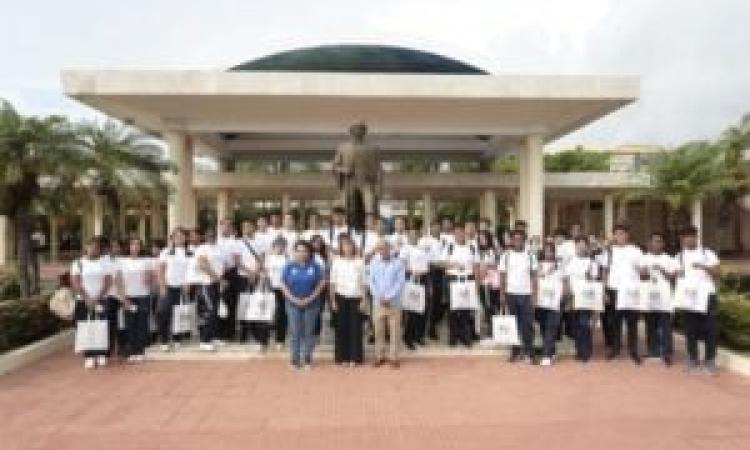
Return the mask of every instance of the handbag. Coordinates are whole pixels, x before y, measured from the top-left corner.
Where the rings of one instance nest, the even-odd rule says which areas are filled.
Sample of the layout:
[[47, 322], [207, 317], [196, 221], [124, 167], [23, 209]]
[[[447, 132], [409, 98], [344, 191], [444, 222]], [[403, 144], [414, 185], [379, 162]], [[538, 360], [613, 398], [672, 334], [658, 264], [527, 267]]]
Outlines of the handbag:
[[706, 286], [698, 280], [689, 280], [682, 277], [677, 279], [673, 301], [674, 307], [682, 310], [706, 314], [708, 309], [708, 303], [710, 294]]
[[659, 312], [672, 312], [674, 308], [673, 305], [673, 297], [670, 286], [668, 283], [661, 281], [646, 281], [641, 283], [641, 296], [643, 300], [644, 309], [648, 311]]
[[425, 310], [425, 290], [424, 286], [412, 280], [407, 282], [403, 290], [401, 298], [402, 309], [406, 311], [414, 312], [419, 314], [423, 314]]
[[549, 277], [538, 278], [538, 286], [536, 306], [543, 309], [555, 310], [559, 310], [562, 297], [562, 282], [558, 279]]
[[517, 321], [515, 315], [502, 313], [497, 315], [492, 316], [492, 340], [495, 344], [505, 346], [515, 346], [520, 345], [520, 338], [518, 330]]
[[268, 282], [263, 282], [260, 287], [251, 293], [244, 293], [240, 295], [245, 297], [245, 309], [242, 317], [245, 321], [254, 322], [273, 322], [276, 304], [274, 293], [268, 287]]
[[63, 287], [55, 291], [49, 301], [49, 307], [52, 313], [57, 317], [63, 320], [68, 321], [72, 320], [74, 315], [76, 303], [76, 299], [70, 288]]
[[450, 310], [477, 310], [480, 308], [478, 291], [475, 282], [464, 277], [459, 277], [459, 280], [450, 282]]
[[196, 305], [186, 301], [184, 295], [181, 295], [179, 303], [173, 306], [172, 334], [180, 334], [189, 333], [194, 329], [196, 322]]
[[83, 320], [77, 322], [76, 327], [74, 351], [77, 353], [92, 351], [98, 351], [100, 352], [107, 351], [109, 347], [109, 325], [107, 319], [99, 319], [89, 315]]
[[571, 283], [571, 287], [573, 292], [573, 309], [580, 310], [598, 311], [600, 312], [604, 310], [604, 288], [602, 282], [587, 280], [577, 280]]

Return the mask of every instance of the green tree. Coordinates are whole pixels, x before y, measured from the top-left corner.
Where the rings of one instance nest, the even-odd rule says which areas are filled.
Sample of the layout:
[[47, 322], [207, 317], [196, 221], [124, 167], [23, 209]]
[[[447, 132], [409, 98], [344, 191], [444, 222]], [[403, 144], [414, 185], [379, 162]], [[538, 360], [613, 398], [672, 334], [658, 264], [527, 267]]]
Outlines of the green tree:
[[591, 151], [586, 150], [579, 146], [574, 149], [546, 155], [544, 157], [544, 166], [546, 172], [605, 172], [609, 171], [610, 163], [610, 154], [606, 152]]

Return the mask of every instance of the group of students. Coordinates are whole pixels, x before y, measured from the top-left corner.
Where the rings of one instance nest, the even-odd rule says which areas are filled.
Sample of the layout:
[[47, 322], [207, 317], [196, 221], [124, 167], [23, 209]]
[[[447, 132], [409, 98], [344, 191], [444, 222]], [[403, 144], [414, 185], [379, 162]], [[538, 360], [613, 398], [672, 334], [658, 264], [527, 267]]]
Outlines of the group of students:
[[[336, 209], [326, 225], [316, 213], [308, 216], [304, 230], [298, 230], [294, 215], [275, 214], [241, 222], [239, 234], [229, 219], [220, 220], [218, 231], [173, 229], [165, 248], [155, 245], [148, 252], [137, 238], [123, 246], [93, 238], [86, 244], [83, 256], [72, 263], [71, 273], [77, 300], [75, 319], [106, 318], [110, 325], [110, 348], [103, 352], [84, 352], [84, 366], [90, 368], [104, 365], [115, 350], [133, 362], [141, 361], [153, 330], [162, 350], [168, 352], [188, 336], [173, 332], [174, 307], [182, 303], [195, 304], [200, 350], [211, 351], [229, 341], [256, 341], [264, 351], [273, 341], [279, 349], [288, 344], [293, 368], [311, 368], [314, 347], [324, 325], [321, 312], [328, 308], [335, 333], [334, 362], [354, 367], [364, 362], [364, 344], [368, 338], [375, 344], [375, 366], [388, 362], [398, 368], [401, 344], [412, 350], [438, 339], [442, 322], [447, 321], [449, 346], [471, 346], [492, 332], [492, 317], [502, 312], [514, 315], [521, 344], [512, 348], [511, 361], [538, 362], [534, 346], [535, 320], [542, 336], [541, 366], [555, 362], [557, 342], [566, 335], [575, 341], [576, 359], [585, 363], [593, 356], [593, 323], [601, 318], [608, 360], [620, 354], [623, 321], [627, 324], [629, 355], [639, 364], [638, 321], [645, 316], [648, 356], [659, 357], [669, 366], [673, 357], [672, 312], [642, 312], [617, 308], [618, 292], [629, 283], [649, 279], [673, 286], [678, 277], [691, 277], [705, 284], [711, 295], [707, 313], [684, 312], [690, 372], [700, 368], [697, 340], [705, 340], [704, 370], [716, 374], [717, 303], [715, 284], [719, 263], [715, 253], [698, 245], [695, 228], [682, 231], [680, 249], [674, 257], [665, 252], [664, 235], [653, 233], [644, 252], [631, 242], [627, 226], [616, 226], [611, 241], [603, 245], [583, 234], [579, 224], [543, 240], [528, 239], [523, 221], [518, 221], [510, 232], [498, 238], [487, 220], [455, 225], [449, 218], [430, 224], [426, 235], [408, 226], [405, 219], [397, 216], [389, 233], [387, 220], [368, 214], [364, 231], [348, 228], [343, 210]], [[573, 308], [571, 285], [580, 280], [602, 280], [607, 288], [604, 312]], [[271, 322], [248, 321], [242, 316], [240, 294], [261, 289], [274, 293], [275, 313]], [[480, 302], [479, 310], [450, 308], [452, 282], [474, 282]], [[535, 305], [541, 279], [558, 279], [563, 287], [562, 303], [555, 309]], [[407, 283], [422, 285], [425, 299], [423, 311], [402, 309], [402, 294]]]

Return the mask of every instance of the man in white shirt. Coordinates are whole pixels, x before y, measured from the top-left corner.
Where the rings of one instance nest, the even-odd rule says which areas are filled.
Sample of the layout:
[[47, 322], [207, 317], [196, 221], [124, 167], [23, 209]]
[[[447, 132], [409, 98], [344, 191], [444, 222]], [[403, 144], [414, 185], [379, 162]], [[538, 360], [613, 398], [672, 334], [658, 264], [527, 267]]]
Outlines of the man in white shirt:
[[454, 243], [454, 235], [453, 237], [454, 227], [453, 222], [449, 217], [444, 217], [441, 222], [440, 238], [443, 242], [443, 245], [446, 246], [450, 243]]
[[679, 266], [678, 277], [699, 283], [708, 295], [708, 305], [706, 313], [685, 311], [685, 325], [687, 349], [689, 359], [688, 368], [689, 373], [696, 373], [700, 367], [698, 348], [698, 340], [702, 335], [705, 345], [705, 357], [704, 368], [709, 375], [718, 375], [718, 368], [715, 361], [718, 336], [718, 316], [719, 310], [716, 286], [716, 280], [719, 275], [720, 262], [715, 252], [699, 245], [696, 228], [691, 226], [680, 232], [680, 242], [681, 250], [677, 257]]
[[527, 239], [525, 231], [519, 229], [515, 229], [510, 232], [510, 247], [499, 258], [498, 269], [500, 276], [500, 288], [501, 304], [506, 303], [510, 313], [516, 317], [516, 321], [522, 345], [513, 347], [509, 362], [523, 361], [534, 364], [533, 345], [534, 336], [533, 331], [534, 308], [533, 303], [537, 288], [536, 283], [532, 282], [536, 277], [538, 266], [537, 258], [527, 248]]
[[444, 243], [440, 237], [440, 223], [436, 221], [430, 223], [429, 234], [421, 238], [418, 245], [426, 249], [429, 257], [429, 283], [427, 293], [426, 318], [430, 339], [434, 340], [438, 340], [437, 328], [445, 313], [444, 290], [445, 268], [442, 264], [442, 260], [444, 251]]
[[[410, 229], [407, 233], [407, 241], [401, 248], [399, 252], [399, 257], [403, 260], [406, 267], [406, 271], [407, 279], [422, 286], [425, 291], [425, 303], [427, 303], [426, 292], [427, 294], [429, 264], [429, 256], [428, 249], [419, 245], [419, 235], [418, 231], [414, 229]], [[424, 339], [425, 329], [425, 312], [419, 313], [411, 311], [405, 311], [404, 344], [411, 350], [415, 349], [415, 344], [425, 345]]]
[[[554, 233], [555, 253], [557, 261], [557, 266], [562, 273], [567, 272], [567, 266], [571, 260], [576, 256], [576, 250], [575, 239], [572, 234], [574, 230], [571, 226], [571, 234], [566, 233], [565, 229], [559, 227]], [[566, 307], [572, 303], [572, 296], [564, 294], [562, 300], [561, 317], [562, 333], [571, 339], [575, 339], [574, 311]]]
[[628, 350], [631, 358], [635, 364], [640, 364], [641, 360], [638, 350], [638, 322], [640, 315], [640, 311], [634, 310], [622, 310], [617, 307], [618, 296], [625, 290], [640, 282], [641, 276], [641, 262], [643, 254], [640, 248], [630, 243], [630, 234], [627, 225], [619, 224], [614, 227], [614, 241], [603, 254], [602, 265], [605, 273], [606, 289], [608, 300], [605, 305], [604, 317], [605, 327], [605, 344], [607, 340], [611, 345], [607, 354], [607, 359], [611, 360], [619, 356], [621, 350], [622, 328], [623, 321], [627, 322], [628, 336]]
[[[447, 245], [443, 258], [447, 265], [446, 271], [448, 287], [447, 292], [450, 293], [450, 283], [460, 281], [474, 281], [479, 259], [479, 255], [477, 249], [466, 241], [465, 233], [463, 224], [457, 224], [454, 229], [454, 235], [455, 241]], [[449, 318], [449, 345], [454, 346], [460, 341], [465, 347], [470, 347], [477, 336], [476, 336], [472, 311], [464, 309], [450, 311]]]
[[247, 250], [244, 244], [234, 236], [234, 225], [231, 219], [225, 218], [219, 222], [219, 235], [216, 241], [216, 247], [223, 257], [224, 261], [224, 272], [223, 277], [226, 282], [226, 287], [223, 292], [224, 299], [228, 308], [228, 317], [224, 320], [220, 320], [218, 335], [227, 340], [234, 340], [236, 332], [236, 307], [239, 295], [243, 287], [241, 278], [239, 274], [239, 269], [242, 262], [242, 256]]
[[[641, 263], [642, 274], [651, 282], [663, 289], [671, 290], [675, 275], [679, 267], [676, 260], [665, 252], [665, 241], [663, 233], [652, 233], [649, 241], [648, 250], [643, 256]], [[646, 337], [647, 348], [649, 357], [661, 358], [668, 367], [672, 364], [673, 348], [672, 325], [672, 313], [665, 311], [650, 311], [645, 313]]]
[[268, 229], [268, 222], [266, 216], [259, 216], [256, 221], [256, 229], [254, 234], [255, 240], [255, 250], [261, 255], [265, 255], [270, 249], [272, 237]]
[[406, 222], [404, 217], [396, 217], [394, 220], [394, 232], [387, 237], [389, 241], [396, 254], [400, 251], [401, 247], [407, 243], [408, 237], [407, 238]]

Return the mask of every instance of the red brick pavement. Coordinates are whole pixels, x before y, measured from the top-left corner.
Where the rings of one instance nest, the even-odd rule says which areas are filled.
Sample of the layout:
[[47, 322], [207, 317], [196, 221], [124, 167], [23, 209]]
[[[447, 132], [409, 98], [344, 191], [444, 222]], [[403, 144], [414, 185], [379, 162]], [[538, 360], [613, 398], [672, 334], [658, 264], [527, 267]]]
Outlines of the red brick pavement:
[[568, 360], [550, 368], [511, 365], [491, 358], [419, 359], [406, 361], [400, 370], [371, 368], [345, 369], [323, 362], [309, 373], [292, 371], [279, 360], [188, 362], [151, 362], [139, 366], [117, 365], [86, 373], [77, 358], [65, 352], [0, 378], [0, 448], [4, 450], [25, 449], [400, 449], [596, 449], [750, 449], [750, 379], [727, 373], [715, 378], [702, 375], [688, 376], [682, 366], [669, 369], [654, 363], [637, 368], [627, 361], [595, 362], [583, 366]]

